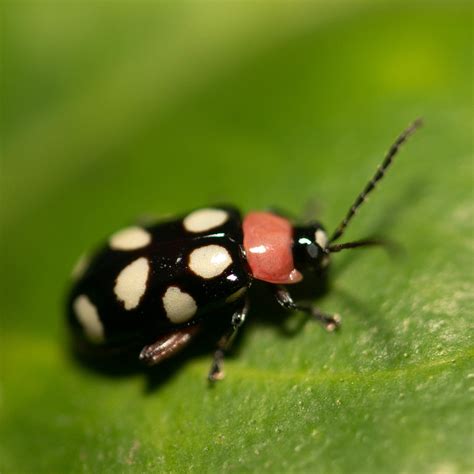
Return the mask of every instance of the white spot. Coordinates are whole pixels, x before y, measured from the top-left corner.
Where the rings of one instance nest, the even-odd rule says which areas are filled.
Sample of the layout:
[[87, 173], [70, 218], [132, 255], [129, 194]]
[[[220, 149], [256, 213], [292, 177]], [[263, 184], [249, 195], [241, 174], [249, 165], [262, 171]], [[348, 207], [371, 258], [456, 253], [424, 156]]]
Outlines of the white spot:
[[192, 318], [198, 309], [195, 300], [188, 293], [181, 291], [177, 286], [170, 286], [167, 290], [162, 299], [166, 314], [170, 321], [177, 324], [185, 322]]
[[205, 209], [201, 209], [193, 212], [186, 217], [183, 222], [184, 227], [187, 231], [195, 233], [203, 232], [219, 226], [226, 222], [229, 216], [226, 211], [218, 209], [207, 208]]
[[248, 288], [247, 287], [243, 287], [241, 288], [232, 294], [226, 299], [226, 303], [231, 303], [236, 301], [242, 297], [247, 291]]
[[325, 232], [323, 230], [319, 229], [315, 231], [315, 241], [322, 249], [326, 248], [327, 242], [327, 236]]
[[112, 235], [109, 241], [110, 247], [115, 250], [134, 250], [147, 246], [151, 241], [151, 235], [141, 227], [134, 226], [123, 229]]
[[217, 245], [208, 245], [196, 249], [192, 251], [189, 257], [189, 268], [197, 275], [203, 278], [208, 279], [213, 278], [219, 275], [232, 263], [232, 259], [229, 253], [224, 247]]
[[83, 328], [87, 337], [91, 342], [100, 343], [104, 341], [104, 329], [99, 317], [97, 309], [92, 303], [86, 295], [80, 295], [73, 301], [73, 308], [79, 322]]
[[72, 271], [71, 273], [71, 277], [76, 280], [81, 278], [84, 274], [86, 271], [88, 267], [90, 262], [88, 257], [84, 254], [78, 259], [78, 260], [74, 266]]
[[146, 284], [149, 272], [149, 264], [146, 258], [141, 257], [128, 265], [120, 272], [116, 280], [114, 291], [118, 299], [123, 302], [126, 310], [131, 310], [138, 306], [140, 300], [146, 290]]

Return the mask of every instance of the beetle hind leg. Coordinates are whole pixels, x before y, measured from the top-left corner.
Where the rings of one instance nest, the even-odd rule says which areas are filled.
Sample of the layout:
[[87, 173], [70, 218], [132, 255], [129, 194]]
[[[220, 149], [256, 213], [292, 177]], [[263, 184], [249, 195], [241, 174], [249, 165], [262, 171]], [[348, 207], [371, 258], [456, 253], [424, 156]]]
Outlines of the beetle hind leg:
[[145, 346], [140, 353], [139, 358], [144, 363], [149, 366], [155, 365], [163, 360], [173, 356], [180, 351], [191, 342], [201, 329], [200, 325], [195, 325], [193, 326], [185, 327], [170, 333], [168, 333], [160, 338], [152, 344]]
[[320, 323], [327, 331], [332, 332], [339, 328], [341, 322], [341, 318], [339, 314], [331, 314], [325, 313], [313, 305], [305, 302], [295, 302], [286, 287], [280, 285], [276, 287], [275, 296], [279, 304], [284, 308], [296, 311], [301, 311], [309, 315], [314, 320]]
[[222, 336], [218, 342], [217, 347], [214, 353], [208, 376], [208, 380], [211, 382], [215, 382], [224, 378], [223, 363], [226, 352], [229, 351], [236, 336], [239, 329], [245, 321], [249, 308], [248, 299], [246, 299], [244, 305], [233, 314], [231, 321], [231, 328]]

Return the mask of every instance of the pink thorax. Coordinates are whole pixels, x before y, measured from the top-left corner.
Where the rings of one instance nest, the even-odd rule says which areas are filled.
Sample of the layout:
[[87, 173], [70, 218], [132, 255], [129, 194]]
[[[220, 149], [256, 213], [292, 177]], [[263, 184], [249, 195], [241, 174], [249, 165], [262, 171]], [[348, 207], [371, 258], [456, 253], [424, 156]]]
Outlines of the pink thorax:
[[244, 247], [248, 262], [254, 278], [276, 284], [287, 284], [298, 283], [303, 277], [301, 273], [294, 268], [292, 249], [293, 241], [293, 228], [288, 220], [269, 212], [251, 212], [243, 220]]

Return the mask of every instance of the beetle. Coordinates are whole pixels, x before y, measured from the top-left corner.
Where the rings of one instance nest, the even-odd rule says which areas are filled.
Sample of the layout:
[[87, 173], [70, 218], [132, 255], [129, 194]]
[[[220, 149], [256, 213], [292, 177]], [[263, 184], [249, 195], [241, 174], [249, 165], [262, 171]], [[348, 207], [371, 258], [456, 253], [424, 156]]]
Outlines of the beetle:
[[139, 348], [136, 353], [141, 361], [148, 365], [154, 365], [176, 354], [192, 341], [208, 322], [218, 321], [221, 313], [229, 314], [224, 332], [217, 345], [208, 376], [210, 382], [223, 378], [223, 358], [250, 310], [247, 291], [256, 279], [270, 286], [278, 303], [286, 309], [305, 312], [331, 332], [341, 324], [338, 314], [327, 314], [311, 304], [296, 301], [288, 288], [300, 283], [310, 273], [318, 275], [325, 273], [332, 254], [346, 249], [384, 244], [378, 239], [366, 239], [337, 244], [353, 217], [388, 169], [400, 147], [421, 124], [420, 118], [402, 132], [390, 148], [382, 163], [353, 203], [344, 218], [329, 238], [324, 227], [318, 222], [294, 226], [289, 219], [274, 212], [250, 212], [242, 218], [238, 210], [229, 206], [218, 206], [198, 209], [179, 217], [144, 226], [131, 226], [116, 233], [86, 262], [82, 260], [74, 272], [75, 278], [67, 302], [67, 319], [75, 339], [83, 350], [98, 353], [119, 351], [131, 346]]

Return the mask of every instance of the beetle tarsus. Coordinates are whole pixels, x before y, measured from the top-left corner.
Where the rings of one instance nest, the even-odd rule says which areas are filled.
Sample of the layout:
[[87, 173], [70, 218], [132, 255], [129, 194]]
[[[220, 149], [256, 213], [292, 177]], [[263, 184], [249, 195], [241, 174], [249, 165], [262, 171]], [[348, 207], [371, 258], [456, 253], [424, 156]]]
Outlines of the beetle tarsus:
[[279, 304], [286, 309], [303, 312], [309, 315], [314, 320], [320, 323], [328, 332], [332, 332], [338, 329], [341, 323], [341, 318], [339, 314], [328, 314], [323, 312], [311, 304], [304, 302], [295, 302], [292, 297], [287, 288], [281, 285], [277, 285], [275, 293], [275, 296]]
[[320, 312], [319, 309], [313, 307], [311, 314], [312, 319], [320, 323], [328, 332], [332, 332], [336, 330], [340, 327], [341, 323], [341, 316], [338, 314], [328, 314]]
[[222, 371], [222, 366], [224, 358], [224, 351], [221, 349], [217, 349], [214, 354], [213, 359], [210, 370], [208, 376], [208, 381], [212, 383], [223, 379], [225, 375], [223, 369]]

